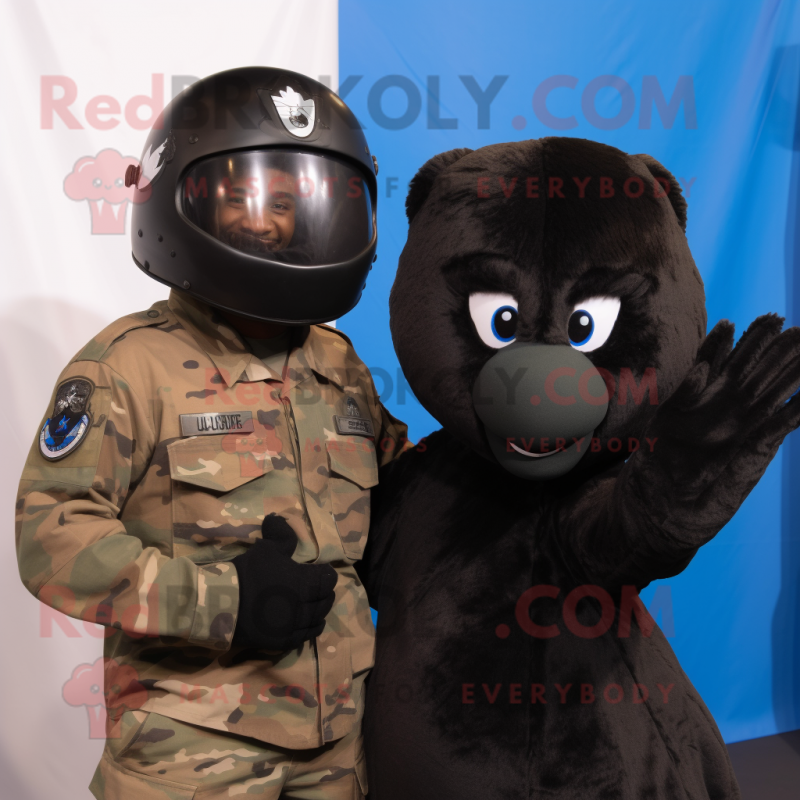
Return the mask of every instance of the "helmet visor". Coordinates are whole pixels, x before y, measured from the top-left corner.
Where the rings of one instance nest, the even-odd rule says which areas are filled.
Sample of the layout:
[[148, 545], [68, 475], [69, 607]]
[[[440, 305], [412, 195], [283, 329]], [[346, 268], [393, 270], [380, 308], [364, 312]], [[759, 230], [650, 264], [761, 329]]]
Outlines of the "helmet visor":
[[373, 215], [368, 185], [360, 170], [337, 158], [316, 153], [275, 150], [259, 150], [222, 154], [194, 163], [183, 177], [180, 200], [181, 212], [191, 223], [233, 249], [272, 261], [301, 266], [343, 263], [353, 259], [369, 245], [373, 237]]

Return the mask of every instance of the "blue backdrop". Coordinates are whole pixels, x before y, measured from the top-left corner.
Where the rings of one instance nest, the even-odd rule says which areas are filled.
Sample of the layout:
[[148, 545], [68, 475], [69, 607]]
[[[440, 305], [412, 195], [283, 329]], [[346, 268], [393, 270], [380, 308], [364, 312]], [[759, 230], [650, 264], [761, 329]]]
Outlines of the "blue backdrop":
[[[439, 427], [410, 394], [394, 357], [388, 325], [388, 296], [407, 231], [403, 205], [408, 181], [428, 158], [447, 149], [554, 135], [589, 138], [657, 158], [680, 179], [689, 204], [688, 239], [706, 286], [709, 325], [728, 317], [740, 333], [757, 316], [772, 310], [786, 316], [788, 325], [800, 323], [800, 287], [795, 227], [800, 179], [798, 96], [800, 89], [800, 5], [778, 0], [732, 4], [723, 0], [632, 3], [592, 0], [463, 2], [408, 0], [401, 5], [339, 0], [340, 93], [360, 119], [379, 162], [379, 256], [360, 305], [339, 323], [372, 371], [387, 407], [408, 423], [414, 440]], [[800, 728], [800, 503], [796, 489], [800, 475], [800, 436], [793, 433], [733, 521], [700, 552], [684, 574], [648, 588], [643, 597], [665, 630], [682, 664], [730, 742]]]

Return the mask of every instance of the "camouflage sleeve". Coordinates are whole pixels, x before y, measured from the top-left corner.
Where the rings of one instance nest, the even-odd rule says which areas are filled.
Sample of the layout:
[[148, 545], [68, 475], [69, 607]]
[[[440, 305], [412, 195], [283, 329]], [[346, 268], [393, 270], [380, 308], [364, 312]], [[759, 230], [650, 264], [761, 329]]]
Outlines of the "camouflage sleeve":
[[405, 451], [412, 448], [413, 444], [408, 438], [408, 428], [405, 423], [395, 418], [382, 404], [378, 403], [380, 411], [380, 427], [381, 433], [379, 439], [380, 443], [379, 466], [383, 466], [395, 459]]
[[[172, 558], [126, 530], [119, 516], [130, 490], [145, 472], [157, 441], [144, 404], [120, 375], [102, 362], [80, 361], [70, 364], [62, 374], [27, 459], [19, 487], [16, 518], [16, 547], [20, 574], [25, 587], [40, 600], [73, 617], [118, 628], [138, 638], [144, 635], [177, 637], [205, 647], [224, 650], [230, 646], [238, 605], [235, 567], [225, 562], [198, 566], [186, 557]], [[146, 534], [147, 524], [136, 526]]]
[[407, 425], [393, 416], [382, 404], [373, 383], [370, 377], [368, 394], [371, 414], [376, 433], [375, 442], [379, 466], [385, 465], [413, 446], [408, 437], [408, 430]]

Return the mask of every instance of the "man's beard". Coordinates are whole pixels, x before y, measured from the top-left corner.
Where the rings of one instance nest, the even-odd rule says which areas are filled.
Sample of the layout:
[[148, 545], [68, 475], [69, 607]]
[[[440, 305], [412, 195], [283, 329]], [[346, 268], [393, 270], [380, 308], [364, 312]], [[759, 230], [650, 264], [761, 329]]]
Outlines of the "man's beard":
[[258, 254], [272, 254], [282, 249], [279, 242], [275, 240], [269, 240], [265, 238], [237, 231], [227, 231], [224, 235], [224, 242], [235, 249], [244, 252]]

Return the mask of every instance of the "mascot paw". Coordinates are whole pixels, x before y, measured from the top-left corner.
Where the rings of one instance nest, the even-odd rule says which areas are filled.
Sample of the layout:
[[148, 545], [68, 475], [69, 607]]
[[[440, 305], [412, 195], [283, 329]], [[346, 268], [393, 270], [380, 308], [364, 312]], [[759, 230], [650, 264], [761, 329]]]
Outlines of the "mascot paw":
[[[653, 497], [653, 504], [669, 506], [668, 516], [677, 529], [697, 531], [702, 539], [708, 538], [730, 519], [764, 472], [785, 436], [800, 425], [800, 402], [795, 394], [800, 386], [800, 327], [782, 330], [783, 318], [769, 313], [756, 319], [733, 348], [734, 326], [728, 321], [720, 321], [706, 338], [697, 355], [695, 365], [670, 398], [661, 407], [648, 428], [648, 436], [657, 441], [651, 452], [638, 457], [647, 482], [662, 498]], [[669, 487], [668, 497], [664, 497], [664, 487]]]

